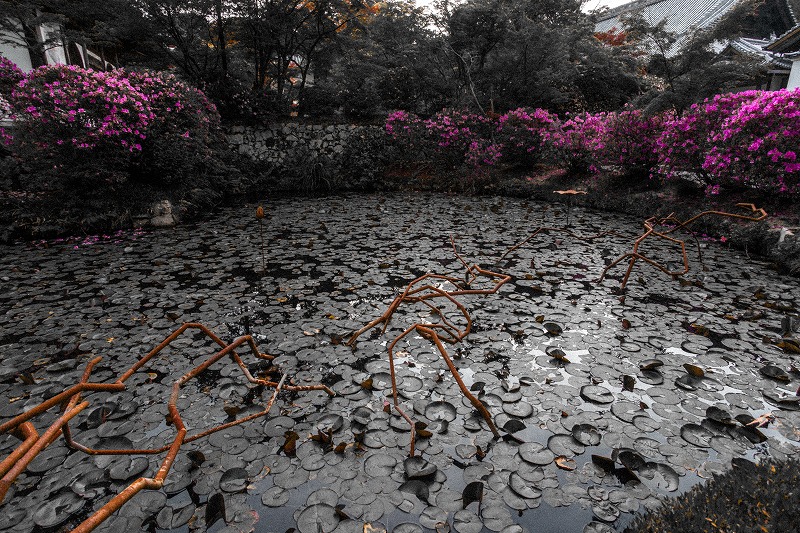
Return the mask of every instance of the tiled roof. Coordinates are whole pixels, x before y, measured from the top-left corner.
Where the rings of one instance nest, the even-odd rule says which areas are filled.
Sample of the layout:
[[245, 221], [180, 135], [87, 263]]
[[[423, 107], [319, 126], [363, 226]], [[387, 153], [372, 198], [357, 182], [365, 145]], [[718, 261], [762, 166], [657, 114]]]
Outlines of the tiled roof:
[[766, 46], [766, 49], [773, 52], [788, 54], [796, 53], [800, 51], [800, 23], [774, 40]]
[[732, 48], [740, 52], [756, 55], [761, 57], [764, 64], [769, 64], [774, 67], [791, 68], [791, 61], [776, 56], [763, 49], [771, 41], [751, 38], [739, 38], [728, 43]]
[[619, 18], [624, 14], [639, 12], [649, 23], [654, 24], [666, 19], [665, 29], [681, 37], [687, 34], [690, 30], [703, 29], [711, 26], [731, 9], [740, 0], [639, 0], [620, 6], [600, 16], [595, 24], [595, 31], [600, 32], [608, 31], [614, 28], [621, 29], [623, 25]]
[[796, 24], [800, 25], [800, 0], [786, 0], [786, 4], [787, 4], [794, 20]]

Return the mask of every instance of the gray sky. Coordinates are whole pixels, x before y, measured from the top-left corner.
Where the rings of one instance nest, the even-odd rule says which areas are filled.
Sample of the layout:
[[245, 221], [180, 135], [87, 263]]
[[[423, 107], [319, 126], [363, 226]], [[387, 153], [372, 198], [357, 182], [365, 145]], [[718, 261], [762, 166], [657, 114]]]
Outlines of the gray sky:
[[585, 4], [584, 9], [588, 11], [602, 7], [607, 7], [611, 8], [626, 3], [631, 0], [587, 0]]
[[[628, 2], [632, 0], [585, 0], [584, 11], [589, 11], [603, 7], [614, 7]], [[431, 4], [433, 0], [416, 0], [417, 5], [425, 6]]]

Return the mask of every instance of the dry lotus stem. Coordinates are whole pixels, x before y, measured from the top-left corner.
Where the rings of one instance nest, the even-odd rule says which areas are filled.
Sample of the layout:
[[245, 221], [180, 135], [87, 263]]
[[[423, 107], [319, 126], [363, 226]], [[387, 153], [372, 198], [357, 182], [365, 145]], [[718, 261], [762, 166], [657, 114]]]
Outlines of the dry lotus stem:
[[[486, 407], [467, 388], [449, 356], [444, 344], [457, 344], [471, 332], [472, 320], [465, 306], [457, 298], [466, 295], [482, 295], [495, 294], [501, 286], [511, 280], [511, 276], [481, 268], [478, 264], [468, 265], [456, 250], [454, 239], [450, 238], [455, 256], [465, 268], [464, 278], [437, 274], [425, 274], [411, 281], [399, 295], [394, 299], [385, 312], [351, 335], [346, 345], [354, 347], [359, 336], [373, 328], [382, 324], [384, 333], [396, 310], [404, 304], [420, 303], [430, 308], [433, 313], [440, 317], [440, 321], [432, 323], [420, 322], [412, 324], [390, 342], [388, 349], [393, 405], [395, 410], [409, 423], [411, 436], [410, 455], [414, 457], [415, 439], [415, 431], [413, 422], [401, 408], [399, 404], [394, 361], [394, 350], [397, 343], [414, 331], [431, 342], [438, 351], [463, 394], [481, 415], [494, 435], [499, 437], [499, 433]], [[458, 325], [446, 317], [444, 311], [433, 302], [438, 301], [450, 302], [464, 320], [465, 325]], [[492, 287], [481, 289], [472, 288], [473, 284], [480, 277], [487, 278], [493, 282]], [[446, 289], [441, 286], [451, 287]]]
[[[286, 374], [277, 382], [254, 377], [235, 349], [245, 345], [257, 359], [271, 360], [275, 357], [260, 352], [252, 337], [247, 335], [238, 338], [230, 344], [226, 343], [205, 326], [197, 323], [185, 323], [121, 375], [114, 383], [91, 383], [89, 379], [93, 368], [102, 359], [98, 357], [89, 362], [79, 382], [71, 387], [1, 425], [0, 433], [11, 433], [23, 441], [0, 465], [0, 503], [4, 498], [11, 485], [37, 455], [62, 435], [69, 447], [91, 455], [134, 455], [167, 453], [156, 475], [150, 478], [142, 477], [132, 483], [74, 529], [72, 533], [87, 533], [94, 529], [143, 489], [157, 490], [162, 487], [181, 446], [220, 431], [267, 415], [280, 391], [298, 391], [321, 390], [333, 397], [334, 392], [324, 385], [297, 386], [285, 384]], [[176, 428], [175, 439], [162, 447], [147, 449], [96, 449], [85, 446], [75, 440], [69, 426], [69, 421], [89, 405], [89, 401], [82, 401], [82, 394], [99, 391], [116, 392], [126, 390], [126, 381], [172, 342], [188, 329], [198, 329], [222, 348], [175, 381], [168, 402], [168, 422]], [[189, 436], [177, 407], [178, 395], [182, 386], [227, 356], [238, 366], [248, 381], [274, 390], [263, 410], [239, 419], [209, 428]], [[61, 414], [40, 436], [29, 421], [56, 406], [60, 406]]]
[[[694, 234], [687, 227], [698, 219], [708, 216], [716, 216], [751, 221], [762, 221], [768, 216], [765, 210], [757, 207], [750, 203], [737, 203], [737, 207], [747, 208], [756, 215], [752, 216], [711, 210], [702, 212], [684, 221], [680, 221], [672, 214], [662, 218], [652, 217], [644, 221], [645, 232], [635, 240], [631, 251], [619, 257], [606, 266], [597, 282], [602, 282], [609, 270], [624, 260], [629, 259], [628, 267], [621, 281], [620, 289], [624, 290], [637, 260], [644, 261], [670, 276], [678, 276], [686, 274], [689, 270], [689, 264], [685, 241], [669, 236], [679, 230], [686, 230], [696, 242], [700, 261], [702, 265], [702, 254], [700, 250], [699, 242]], [[683, 270], [673, 271], [666, 266], [640, 253], [639, 248], [643, 241], [651, 235], [679, 245], [681, 252], [683, 264]], [[656, 227], [668, 226], [666, 230], [657, 231]]]

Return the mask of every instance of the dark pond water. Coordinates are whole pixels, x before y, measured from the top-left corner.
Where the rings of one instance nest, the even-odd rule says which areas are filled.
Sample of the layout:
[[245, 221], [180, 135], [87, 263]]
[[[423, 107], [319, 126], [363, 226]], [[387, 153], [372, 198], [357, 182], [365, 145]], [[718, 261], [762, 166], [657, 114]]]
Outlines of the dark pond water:
[[[498, 263], [498, 256], [539, 226], [564, 224], [562, 207], [508, 199], [417, 196], [359, 196], [269, 203], [264, 233], [267, 269], [263, 270], [254, 206], [226, 211], [198, 226], [79, 242], [3, 247], [0, 264], [0, 421], [5, 421], [78, 380], [89, 358], [104, 356], [91, 381], [111, 381], [184, 322], [202, 322], [228, 341], [249, 331], [295, 384], [327, 383], [337, 394], [333, 399], [320, 391], [281, 394], [268, 416], [184, 445], [162, 491], [142, 492], [98, 530], [319, 532], [547, 532], [572, 533], [621, 531], [634, 515], [731, 467], [731, 461], [787, 457], [798, 453], [797, 358], [791, 338], [800, 290], [797, 280], [778, 276], [763, 264], [714, 241], [702, 241], [705, 272], [690, 251], [693, 270], [680, 281], [638, 265], [623, 299], [617, 290], [624, 268], [616, 267], [602, 284], [593, 283], [606, 264], [628, 250], [641, 225], [639, 220], [579, 210], [573, 212], [573, 231], [583, 236], [613, 229], [618, 234], [586, 242], [564, 234], [543, 234]], [[464, 274], [448, 242], [452, 234], [464, 259], [514, 276], [497, 294], [460, 297], [473, 319], [472, 333], [449, 351], [466, 384], [487, 406], [503, 437], [496, 440], [461, 392], [430, 342], [412, 334], [396, 345], [397, 378], [402, 406], [431, 433], [416, 442], [420, 459], [407, 463], [409, 435], [403, 419], [383, 409], [390, 392], [387, 344], [411, 324], [440, 320], [424, 305], [401, 307], [387, 329], [364, 333], [352, 351], [341, 340], [380, 314], [408, 281], [428, 272]], [[164, 456], [92, 457], [70, 450], [58, 439], [17, 479], [1, 509], [0, 531], [24, 532], [73, 527], [140, 475], [153, 475]], [[183, 336], [129, 379], [127, 392], [86, 394], [91, 405], [72, 422], [77, 440], [104, 448], [118, 443], [154, 448], [171, 442], [175, 430], [164, 421], [172, 382], [215, 350], [199, 333]], [[258, 411], [272, 393], [249, 385], [235, 365], [225, 360], [182, 388], [178, 406], [191, 433]], [[675, 245], [652, 243], [641, 250], [660, 261], [679, 265]], [[775, 419], [759, 432], [744, 424], [768, 412]], [[241, 351], [252, 372], [269, 371], [264, 363]], [[55, 410], [34, 420], [40, 432], [57, 417]], [[333, 430], [331, 446], [310, 439], [321, 430]], [[3, 457], [19, 442], [13, 436], [0, 437]], [[453, 304], [441, 305], [444, 316], [462, 326]], [[287, 430], [297, 434], [294, 450], [287, 444]]]

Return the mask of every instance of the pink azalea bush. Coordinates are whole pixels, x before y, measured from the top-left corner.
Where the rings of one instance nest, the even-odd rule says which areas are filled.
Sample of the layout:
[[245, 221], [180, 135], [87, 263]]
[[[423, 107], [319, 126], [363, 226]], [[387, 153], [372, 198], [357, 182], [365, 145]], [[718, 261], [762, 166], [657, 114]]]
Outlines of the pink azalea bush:
[[53, 164], [73, 164], [75, 158], [85, 158], [88, 151], [101, 152], [116, 164], [124, 164], [133, 152], [141, 152], [147, 129], [154, 117], [143, 94], [136, 90], [129, 81], [111, 72], [101, 72], [78, 68], [77, 66], [40, 66], [20, 82], [12, 94], [12, 103], [17, 118], [14, 135], [20, 149], [30, 148], [39, 152], [38, 156], [53, 160]]
[[473, 167], [487, 167], [498, 164], [530, 164], [550, 156], [550, 162], [576, 173], [596, 173], [602, 168], [618, 171], [631, 177], [656, 176], [670, 178], [688, 173], [699, 177], [707, 186], [708, 194], [718, 194], [721, 186], [741, 186], [788, 194], [800, 194], [800, 89], [776, 91], [750, 91], [719, 95], [693, 106], [681, 116], [647, 115], [634, 108], [616, 112], [574, 115], [560, 120], [543, 110], [518, 109], [496, 118], [466, 113], [443, 112], [426, 121], [402, 111], [393, 113], [386, 122], [387, 133], [423, 154], [432, 147], [440, 154], [448, 153], [451, 163], [466, 163]]
[[439, 163], [455, 167], [462, 164], [475, 168], [495, 165], [499, 163], [529, 165], [538, 160], [541, 154], [556, 136], [558, 131], [558, 119], [543, 109], [529, 110], [520, 108], [498, 117], [492, 117], [479, 114], [445, 110], [428, 119], [423, 119], [404, 111], [395, 111], [388, 116], [385, 127], [387, 133], [409, 150], [437, 158]]
[[497, 154], [491, 136], [491, 131], [494, 126], [491, 119], [483, 115], [445, 110], [428, 119], [423, 121], [425, 137], [436, 146], [436, 151], [449, 164], [456, 165], [466, 162], [475, 167], [483, 165], [491, 165], [497, 162], [495, 158]]
[[0, 56], [0, 95], [7, 99], [18, 84], [25, 76], [23, 72], [19, 69], [15, 63], [4, 57]]
[[141, 72], [132, 72], [117, 71], [118, 76], [123, 77], [143, 95], [154, 115], [154, 119], [151, 124], [151, 129], [157, 126], [163, 131], [189, 138], [193, 135], [201, 135], [207, 138], [220, 128], [220, 118], [215, 105], [201, 91], [178, 80], [174, 75], [147, 71]]
[[603, 148], [599, 150], [603, 164], [611, 166], [618, 166], [625, 173], [640, 176], [650, 174], [659, 162], [659, 153], [658, 142], [667, 121], [663, 115], [646, 115], [637, 109], [627, 109], [622, 111], [605, 115], [605, 120], [603, 140]]
[[800, 184], [800, 88], [790, 91], [765, 91], [749, 102], [745, 102], [723, 121], [720, 128], [712, 136], [713, 145], [706, 155], [702, 168], [715, 178], [717, 182], [735, 182], [751, 187], [782, 193], [798, 193]]
[[144, 143], [142, 152], [133, 162], [136, 170], [142, 179], [166, 185], [190, 178], [191, 174], [197, 171], [197, 166], [205, 163], [212, 155], [212, 147], [221, 137], [220, 117], [215, 106], [202, 92], [179, 81], [174, 75], [151, 72], [126, 72], [118, 71], [117, 75], [123, 77], [143, 95], [154, 117], [148, 126], [148, 135]]
[[705, 155], [713, 148], [715, 133], [721, 130], [722, 125], [742, 104], [756, 99], [761, 92], [753, 90], [736, 93], [720, 94], [693, 105], [683, 115], [672, 120], [666, 125], [663, 133], [657, 142], [660, 157], [661, 173], [664, 177], [670, 178], [681, 172], [691, 172], [696, 174], [709, 184], [715, 178], [704, 169]]
[[751, 187], [781, 193], [797, 194], [800, 177], [800, 162], [797, 157], [800, 150], [800, 89], [775, 91], [747, 91], [740, 93], [718, 95], [694, 106], [683, 115], [669, 124], [659, 142], [662, 171], [668, 178], [682, 171], [692, 172], [699, 176], [717, 192], [720, 184]]
[[596, 174], [603, 163], [602, 154], [605, 149], [605, 145], [607, 134], [607, 128], [606, 113], [591, 114], [586, 112], [566, 118], [561, 124], [561, 128], [554, 140], [554, 146], [557, 150], [558, 158], [568, 170], [574, 173], [589, 173]]
[[543, 109], [534, 109], [518, 108], [499, 117], [496, 122], [495, 144], [505, 163], [510, 164], [530, 165], [539, 161], [559, 134], [560, 128], [558, 117]]
[[137, 176], [152, 184], [170, 186], [187, 177], [211, 158], [211, 144], [221, 138], [220, 119], [215, 107], [202, 92], [188, 86], [170, 75], [119, 70], [104, 72], [72, 66], [56, 65], [37, 68], [19, 82], [12, 94], [11, 101], [16, 118], [12, 148], [19, 159], [37, 161], [48, 180], [44, 185], [50, 189], [76, 184], [118, 186]]
[[9, 160], [17, 164], [18, 170], [9, 174], [13, 188], [41, 194], [42, 201], [34, 208], [40, 212], [31, 215], [30, 226], [43, 233], [93, 229], [105, 230], [130, 223], [132, 216], [145, 212], [153, 201], [167, 198], [182, 214], [191, 215], [216, 203], [222, 195], [225, 180], [237, 175], [238, 170], [232, 167], [215, 107], [201, 92], [170, 76], [144, 72], [136, 73], [119, 70], [103, 72], [71, 66], [43, 66], [27, 74], [12, 92], [10, 102], [14, 115], [13, 138], [0, 130], [0, 140], [8, 144]]

